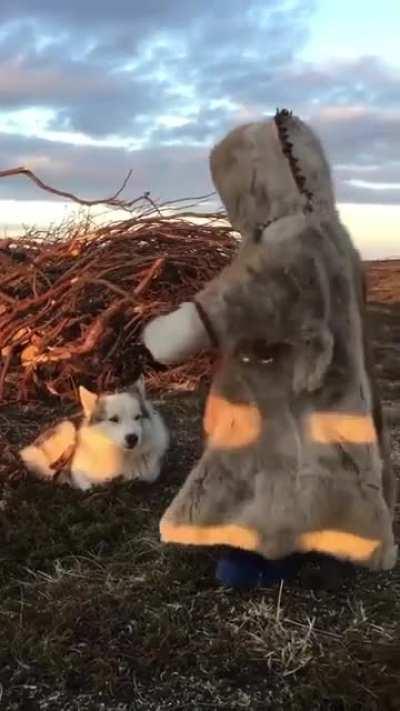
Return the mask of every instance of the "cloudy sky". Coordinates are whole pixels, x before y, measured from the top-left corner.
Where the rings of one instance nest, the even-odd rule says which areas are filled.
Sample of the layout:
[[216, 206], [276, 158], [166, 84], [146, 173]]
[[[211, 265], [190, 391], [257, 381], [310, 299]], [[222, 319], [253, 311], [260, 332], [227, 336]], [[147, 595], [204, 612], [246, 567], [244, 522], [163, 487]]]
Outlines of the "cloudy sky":
[[[400, 0], [188, 0], [0, 0], [0, 170], [24, 164], [53, 186], [93, 198], [111, 194], [131, 167], [134, 173], [126, 197], [150, 190], [154, 198], [167, 199], [204, 194], [211, 190], [207, 159], [210, 146], [231, 127], [250, 118], [273, 114], [277, 106], [290, 108], [314, 125], [324, 142], [333, 166], [340, 210], [365, 256], [400, 255], [400, 52], [398, 45], [400, 26]], [[48, 202], [44, 193], [23, 178], [0, 180], [0, 224], [3, 230], [18, 223], [57, 221], [65, 207], [61, 201]]]

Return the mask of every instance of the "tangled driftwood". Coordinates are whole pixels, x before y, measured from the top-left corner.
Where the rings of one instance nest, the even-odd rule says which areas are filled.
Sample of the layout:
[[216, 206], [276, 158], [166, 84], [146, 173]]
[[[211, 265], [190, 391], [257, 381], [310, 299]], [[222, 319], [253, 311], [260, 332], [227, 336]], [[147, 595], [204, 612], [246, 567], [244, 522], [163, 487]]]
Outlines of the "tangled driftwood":
[[[119, 191], [113, 197], [100, 201], [86, 201], [67, 193], [74, 202], [96, 204], [102, 202], [130, 210], [133, 205], [141, 205], [140, 213], [97, 229], [89, 218], [45, 233], [31, 229], [22, 238], [0, 240], [0, 266], [2, 277], [0, 292], [0, 401], [26, 400], [39, 395], [53, 395], [63, 398], [73, 398], [79, 383], [102, 391], [128, 385], [142, 370], [146, 373], [150, 388], [194, 388], [210, 371], [210, 357], [204, 355], [177, 368], [166, 370], [153, 363], [139, 340], [144, 323], [156, 314], [166, 312], [193, 293], [228, 261], [235, 246], [235, 236], [218, 215], [203, 216], [202, 222], [193, 219], [193, 213], [176, 212], [167, 216], [163, 214], [166, 206], [156, 206], [147, 193], [134, 201], [121, 201]], [[2, 172], [3, 176], [26, 174], [25, 168]], [[44, 188], [62, 195], [66, 193], [48, 187], [34, 176], [35, 182]]]
[[[123, 200], [120, 195], [131, 174], [113, 196], [99, 200], [85, 200], [73, 194], [50, 187], [25, 167], [0, 171], [0, 177], [26, 176], [42, 189], [85, 206], [102, 204], [127, 211], [131, 217], [97, 228], [89, 217], [49, 231], [29, 230], [20, 238], [0, 240], [0, 403], [52, 394], [64, 399], [74, 397], [78, 383], [102, 390], [128, 385], [142, 370], [146, 373], [149, 387], [154, 390], [173, 388], [192, 389], [210, 373], [210, 357], [204, 355], [169, 371], [153, 363], [140, 342], [140, 334], [146, 321], [159, 313], [166, 312], [193, 294], [228, 262], [236, 245], [235, 237], [220, 214], [202, 216], [201, 224], [191, 210], [198, 205], [199, 198], [177, 201], [172, 215], [170, 202], [157, 206], [148, 193], [132, 200]], [[368, 271], [372, 297], [374, 293], [373, 267]], [[398, 299], [398, 289], [391, 289], [387, 300]], [[396, 282], [398, 287], [398, 263], [393, 262]]]

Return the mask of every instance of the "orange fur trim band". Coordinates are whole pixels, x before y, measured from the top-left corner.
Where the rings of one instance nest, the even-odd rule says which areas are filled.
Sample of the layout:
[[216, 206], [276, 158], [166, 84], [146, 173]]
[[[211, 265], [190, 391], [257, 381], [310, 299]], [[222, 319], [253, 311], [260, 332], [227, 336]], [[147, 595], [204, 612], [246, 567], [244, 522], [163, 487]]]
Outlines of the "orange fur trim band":
[[[161, 540], [165, 543], [202, 546], [225, 545], [263, 554], [263, 548], [261, 538], [258, 532], [245, 526], [231, 524], [208, 526], [184, 525], [176, 525], [167, 521], [161, 521], [160, 526]], [[381, 541], [362, 537], [355, 534], [333, 530], [323, 530], [319, 531], [301, 533], [296, 539], [293, 551], [305, 553], [315, 551], [351, 560], [360, 563], [368, 561], [380, 545]]]
[[307, 417], [307, 424], [310, 436], [316, 442], [328, 444], [336, 442], [347, 442], [357, 444], [372, 443], [377, 440], [377, 436], [372, 417], [371, 415], [352, 415], [347, 413], [331, 412], [316, 412]]
[[236, 404], [214, 394], [210, 394], [207, 402], [204, 419], [204, 428], [211, 444], [218, 448], [224, 449], [245, 447], [257, 441], [261, 433], [262, 425], [262, 419], [261, 414], [255, 405], [241, 404]]
[[260, 539], [258, 533], [246, 527], [232, 524], [209, 526], [176, 525], [165, 521], [161, 521], [160, 526], [161, 540], [164, 542], [169, 542], [188, 545], [227, 545], [236, 547], [250, 551], [256, 551], [260, 544]]
[[334, 556], [350, 558], [354, 561], [364, 561], [369, 559], [381, 543], [379, 540], [369, 539], [350, 533], [333, 530], [323, 530], [304, 533], [298, 536], [298, 550], [304, 552], [316, 551]]

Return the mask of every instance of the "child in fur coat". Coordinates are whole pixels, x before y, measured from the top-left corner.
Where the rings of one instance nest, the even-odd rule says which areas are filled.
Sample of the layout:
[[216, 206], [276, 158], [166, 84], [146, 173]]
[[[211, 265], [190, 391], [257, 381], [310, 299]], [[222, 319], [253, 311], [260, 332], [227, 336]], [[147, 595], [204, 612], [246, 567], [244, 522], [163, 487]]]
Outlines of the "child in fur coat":
[[180, 362], [204, 348], [218, 347], [221, 363], [213, 381], [204, 416], [205, 451], [161, 519], [160, 530], [163, 542], [188, 545], [227, 545], [231, 552], [221, 560], [217, 574], [224, 583], [240, 583], [242, 573], [250, 584], [284, 577], [300, 555], [314, 552], [377, 570], [392, 569], [398, 556], [392, 529], [395, 490], [365, 329], [362, 267], [358, 255], [337, 214], [329, 167], [319, 141], [307, 125], [284, 110], [272, 120], [245, 125], [233, 130], [213, 149], [210, 160], [212, 176], [232, 224], [242, 235], [242, 245], [232, 263], [188, 302], [169, 315], [156, 318], [144, 330], [144, 342], [154, 358], [165, 365]]

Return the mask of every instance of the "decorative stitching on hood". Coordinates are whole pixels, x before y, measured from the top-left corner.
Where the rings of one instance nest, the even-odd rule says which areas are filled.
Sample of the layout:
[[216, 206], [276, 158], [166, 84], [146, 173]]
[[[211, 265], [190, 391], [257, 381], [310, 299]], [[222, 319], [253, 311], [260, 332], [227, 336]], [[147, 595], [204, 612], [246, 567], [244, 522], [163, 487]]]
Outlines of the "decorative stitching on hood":
[[294, 179], [300, 193], [306, 197], [306, 203], [303, 209], [305, 214], [313, 212], [313, 193], [306, 188], [306, 178], [302, 173], [299, 165], [299, 161], [293, 154], [293, 144], [290, 140], [289, 129], [287, 125], [287, 120], [292, 118], [293, 113], [285, 108], [281, 110], [277, 109], [274, 119], [277, 128], [282, 150], [288, 161]]

